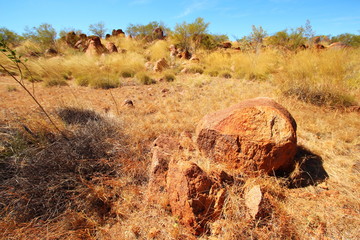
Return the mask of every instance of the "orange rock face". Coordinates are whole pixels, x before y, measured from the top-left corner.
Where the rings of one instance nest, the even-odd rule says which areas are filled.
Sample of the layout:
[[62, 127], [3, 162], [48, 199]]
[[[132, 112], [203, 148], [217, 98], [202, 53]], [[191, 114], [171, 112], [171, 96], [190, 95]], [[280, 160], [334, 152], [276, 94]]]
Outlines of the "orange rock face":
[[109, 41], [106, 45], [106, 49], [107, 49], [109, 53], [117, 53], [118, 51], [118, 50], [114, 43], [110, 42]]
[[92, 56], [95, 55], [99, 55], [103, 53], [107, 53], [108, 51], [102, 44], [100, 38], [96, 36], [92, 36], [88, 41], [88, 46], [86, 50], [85, 54]]
[[271, 173], [277, 169], [286, 170], [292, 166], [292, 161], [297, 149], [296, 122], [287, 110], [270, 98], [256, 98], [247, 100], [228, 108], [205, 116], [200, 122], [197, 127], [196, 134], [198, 148], [207, 156], [218, 162], [224, 163], [229, 168], [256, 175], [260, 172]]
[[150, 176], [147, 196], [148, 200], [153, 203], [164, 204], [168, 203], [168, 196], [166, 186], [166, 179], [170, 161], [174, 152], [179, 149], [180, 145], [178, 141], [171, 137], [164, 135], [160, 135], [153, 143], [152, 153], [152, 157], [150, 169]]
[[166, 58], [162, 58], [160, 59], [156, 62], [155, 63], [153, 70], [156, 72], [162, 72], [164, 70], [169, 67], [169, 66], [166, 60], [164, 59]]
[[[198, 235], [204, 232], [208, 222], [217, 219], [220, 215], [225, 200], [226, 190], [220, 186], [223, 179], [210, 176], [194, 163], [184, 161], [179, 162], [171, 162], [169, 166], [167, 181], [167, 186], [172, 214], [178, 217], [180, 222], [192, 232], [193, 234]], [[226, 175], [226, 180], [231, 178], [223, 172], [217, 176]]]

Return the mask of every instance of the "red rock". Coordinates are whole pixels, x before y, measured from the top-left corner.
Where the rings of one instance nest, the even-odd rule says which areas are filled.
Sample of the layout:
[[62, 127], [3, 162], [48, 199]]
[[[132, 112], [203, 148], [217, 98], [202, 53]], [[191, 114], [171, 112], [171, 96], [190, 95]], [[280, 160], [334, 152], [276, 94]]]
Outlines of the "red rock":
[[152, 158], [150, 168], [150, 173], [147, 197], [148, 201], [155, 203], [162, 204], [166, 205], [168, 201], [168, 197], [166, 187], [166, 179], [170, 161], [172, 157], [172, 153], [179, 149], [179, 142], [175, 139], [169, 136], [165, 135], [161, 135], [153, 142], [152, 153]]
[[90, 56], [97, 55], [99, 55], [103, 53], [107, 53], [108, 52], [106, 48], [102, 45], [100, 38], [96, 36], [92, 36], [88, 41], [88, 46], [85, 53], [86, 54]]
[[232, 47], [232, 43], [230, 42], [224, 42], [219, 46], [226, 49], [228, 48], [231, 48]]
[[75, 32], [73, 31], [69, 32], [68, 32], [65, 37], [65, 42], [66, 42], [68, 46], [73, 47], [74, 47], [75, 43], [79, 40], [79, 38]]
[[161, 40], [165, 38], [164, 33], [162, 29], [163, 28], [157, 27], [159, 28], [155, 28], [153, 31], [153, 38], [156, 39]]
[[199, 150], [216, 162], [222, 163], [227, 167], [231, 169], [236, 169], [240, 172], [245, 172], [252, 175], [257, 175], [261, 172], [270, 173], [278, 169], [285, 170], [290, 170], [293, 164], [293, 159], [297, 150], [296, 122], [287, 110], [270, 98], [256, 98], [247, 100], [223, 110], [207, 115], [201, 120], [196, 129], [196, 140]]
[[206, 231], [206, 226], [208, 222], [216, 220], [219, 217], [225, 200], [226, 192], [225, 188], [221, 188], [220, 180], [214, 180], [209, 176], [199, 167], [194, 163], [186, 161], [176, 162], [172, 161], [169, 166], [167, 178], [167, 189], [169, 196], [169, 201], [173, 215], [179, 218], [179, 221], [191, 232], [196, 235], [198, 235]]
[[178, 57], [182, 59], [187, 59], [188, 61], [191, 57], [192, 56], [190, 52], [186, 50], [178, 53]]
[[125, 36], [125, 34], [122, 29], [116, 29], [118, 30], [114, 29], [112, 31], [112, 36], [117, 36], [122, 35], [120, 36]]
[[342, 49], [349, 48], [350, 46], [344, 43], [340, 42], [335, 42], [331, 44], [327, 47], [330, 49]]
[[157, 62], [156, 61], [154, 66], [153, 69], [155, 72], [161, 72], [167, 68], [169, 67], [169, 66], [166, 60], [164, 59], [166, 58], [163, 58], [159, 59]]
[[107, 49], [109, 53], [117, 53], [118, 51], [118, 50], [114, 43], [110, 42], [109, 41], [106, 45], [106, 49]]

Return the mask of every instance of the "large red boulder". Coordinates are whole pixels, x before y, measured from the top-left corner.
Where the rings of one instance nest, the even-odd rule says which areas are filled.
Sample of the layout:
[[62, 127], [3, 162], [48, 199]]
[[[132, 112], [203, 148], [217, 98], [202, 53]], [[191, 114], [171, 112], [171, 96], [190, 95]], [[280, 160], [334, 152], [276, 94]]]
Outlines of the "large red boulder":
[[101, 42], [100, 38], [96, 36], [90, 36], [88, 42], [87, 46], [88, 45], [85, 53], [90, 56], [99, 55], [103, 54], [104, 53], [108, 53], [108, 51]]
[[296, 153], [297, 149], [296, 122], [288, 111], [283, 107], [270, 98], [256, 98], [247, 100], [223, 110], [207, 115], [201, 120], [196, 129], [196, 141], [199, 149], [207, 156], [231, 169], [253, 175], [257, 175], [262, 172], [270, 174], [277, 170], [290, 170], [293, 165], [293, 159]]

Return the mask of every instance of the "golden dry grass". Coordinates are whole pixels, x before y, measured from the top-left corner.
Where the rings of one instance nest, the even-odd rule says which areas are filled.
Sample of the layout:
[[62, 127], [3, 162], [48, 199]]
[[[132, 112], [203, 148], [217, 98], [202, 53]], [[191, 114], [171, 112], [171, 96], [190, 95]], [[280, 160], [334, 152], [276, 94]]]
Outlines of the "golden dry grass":
[[[125, 137], [120, 140], [110, 134], [105, 141], [112, 144], [111, 154], [95, 161], [98, 166], [106, 165], [108, 170], [115, 169], [121, 174], [104, 176], [101, 171], [90, 179], [83, 179], [81, 187], [77, 187], [76, 191], [80, 192], [79, 201], [70, 202], [79, 208], [69, 208], [52, 218], [46, 219], [37, 218], [19, 221], [2, 207], [0, 224], [3, 239], [191, 239], [192, 237], [171, 214], [167, 206], [146, 204], [146, 196], [151, 142], [162, 133], [177, 137], [184, 131], [194, 132], [198, 121], [206, 114], [229, 106], [242, 100], [255, 97], [271, 97], [288, 109], [298, 123], [298, 144], [321, 158], [328, 177], [324, 184], [314, 184], [301, 188], [287, 188], [287, 179], [271, 177], [247, 178], [245, 185], [237, 184], [227, 187], [228, 198], [221, 218], [210, 224], [210, 234], [198, 237], [202, 239], [355, 239], [360, 235], [358, 227], [360, 220], [359, 170], [360, 140], [360, 122], [359, 113], [326, 105], [315, 105], [286, 93], [291, 84], [306, 84], [310, 90], [333, 91], [337, 93], [352, 96], [353, 102], [360, 102], [358, 50], [318, 52], [307, 51], [288, 55], [266, 49], [261, 54], [223, 51], [211, 53], [199, 52], [200, 66], [206, 70], [204, 74], [177, 74], [175, 81], [144, 85], [131, 78], [124, 79], [121, 75], [122, 69], [130, 69], [136, 73], [145, 71], [146, 53], [153, 60], [164, 54], [165, 42], [161, 42], [148, 48], [149, 52], [139, 47], [139, 43], [131, 39], [119, 38], [117, 45], [128, 46], [130, 50], [126, 54], [110, 55], [99, 57], [85, 57], [81, 54], [47, 59], [35, 59], [30, 61], [29, 66], [38, 76], [54, 76], [67, 73], [74, 78], [66, 80], [67, 86], [52, 88], [44, 87], [42, 83], [35, 83], [35, 96], [53, 116], [58, 124], [71, 136], [78, 128], [62, 122], [55, 113], [60, 109], [71, 107], [93, 111], [114, 124], [113, 130]], [[39, 111], [22, 89], [13, 92], [7, 89], [14, 84], [9, 77], [0, 77], [0, 118], [2, 137], [2, 159], [24, 159], [21, 154], [32, 156], [30, 150], [36, 152], [40, 149], [56, 150], [48, 147], [56, 143], [49, 141], [47, 133], [54, 132]], [[257, 222], [246, 217], [243, 194], [246, 189], [259, 183], [272, 198], [269, 217]], [[88, 76], [95, 79], [99, 76], [113, 76], [123, 84], [117, 88], [106, 90], [79, 86], [76, 82], [79, 76]], [[179, 157], [193, 160], [206, 171], [217, 168], [197, 152], [185, 151]], [[212, 71], [227, 71], [232, 74], [232, 78], [210, 77], [207, 73]], [[41, 139], [35, 140], [20, 128], [24, 125]], [[31, 139], [35, 145], [30, 147], [17, 132], [25, 134], [25, 140]], [[123, 104], [128, 99], [133, 100], [134, 108]], [[162, 74], [147, 73], [157, 80]], [[17, 155], [8, 150], [18, 146]], [[95, 138], [89, 130], [84, 137]], [[300, 164], [297, 169], [299, 175], [301, 170]]]

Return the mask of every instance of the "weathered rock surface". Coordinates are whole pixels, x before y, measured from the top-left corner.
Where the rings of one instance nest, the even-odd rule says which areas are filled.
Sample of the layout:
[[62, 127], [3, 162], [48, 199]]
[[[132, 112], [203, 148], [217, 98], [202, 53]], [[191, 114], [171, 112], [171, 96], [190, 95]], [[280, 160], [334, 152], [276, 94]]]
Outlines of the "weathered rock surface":
[[165, 38], [164, 33], [161, 27], [157, 27], [159, 28], [155, 28], [153, 31], [153, 37], [154, 39], [163, 40]]
[[258, 175], [260, 172], [271, 173], [276, 170], [290, 170], [293, 164], [293, 159], [296, 153], [297, 147], [296, 122], [287, 110], [270, 98], [257, 98], [247, 100], [223, 110], [207, 115], [201, 120], [196, 129], [196, 141], [199, 149], [207, 156], [213, 159], [214, 161], [223, 163], [227, 168], [236, 169], [240, 172], [245, 172], [252, 175]]
[[56, 56], [58, 53], [58, 51], [53, 48], [48, 48], [47, 50], [46, 48], [45, 54], [44, 52], [45, 56], [49, 57]]
[[92, 36], [88, 41], [88, 46], [85, 53], [86, 54], [90, 56], [99, 55], [103, 53], [107, 53], [108, 52], [106, 48], [102, 45], [100, 38], [96, 36]]
[[153, 70], [156, 72], [162, 72], [164, 70], [169, 67], [169, 66], [166, 60], [164, 59], [166, 58], [162, 58], [160, 59], [156, 62], [155, 63]]
[[165, 135], [161, 135], [153, 142], [152, 153], [152, 157], [150, 169], [150, 174], [147, 197], [149, 202], [155, 203], [162, 204], [166, 205], [168, 202], [168, 198], [166, 186], [166, 179], [168, 171], [170, 161], [174, 152], [179, 149], [180, 145], [178, 141], [170, 136]]
[[263, 192], [263, 191], [260, 186], [261, 185], [256, 185], [246, 191], [244, 195], [245, 203], [246, 208], [247, 207], [248, 211], [248, 215], [253, 219], [257, 219], [264, 218], [270, 215], [272, 211], [273, 206], [271, 203], [271, 197], [267, 192]]
[[125, 31], [124, 33], [122, 29], [113, 29], [112, 32], [112, 36], [117, 36], [122, 35], [120, 36], [125, 36]]
[[182, 59], [186, 59], [189, 60], [192, 56], [192, 55], [189, 51], [185, 50], [186, 51], [182, 51], [178, 53], [178, 57]]
[[349, 48], [350, 46], [344, 43], [340, 42], [335, 42], [331, 44], [327, 47], [330, 49], [342, 49]]
[[118, 51], [118, 50], [114, 43], [110, 42], [109, 41], [106, 45], [106, 49], [107, 49], [109, 53], [117, 53]]
[[221, 175], [225, 179], [233, 179], [224, 172], [217, 175], [211, 176], [206, 173], [198, 166], [194, 163], [187, 161], [182, 161], [178, 162], [172, 161], [169, 166], [167, 178], [167, 189], [169, 196], [169, 201], [171, 208], [172, 214], [178, 217], [180, 222], [189, 229], [189, 231], [196, 235], [203, 233], [206, 229], [206, 224], [211, 221], [215, 220], [220, 216], [226, 195], [226, 190], [221, 185], [225, 182], [220, 178]]

